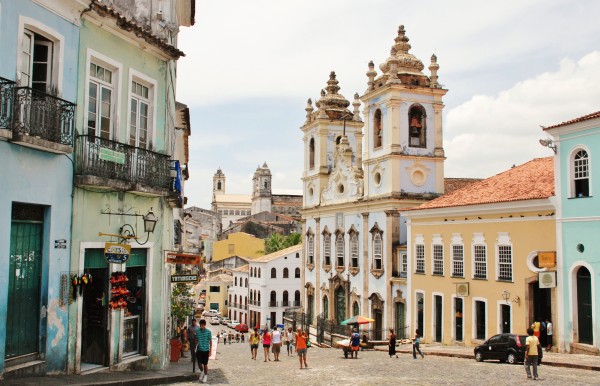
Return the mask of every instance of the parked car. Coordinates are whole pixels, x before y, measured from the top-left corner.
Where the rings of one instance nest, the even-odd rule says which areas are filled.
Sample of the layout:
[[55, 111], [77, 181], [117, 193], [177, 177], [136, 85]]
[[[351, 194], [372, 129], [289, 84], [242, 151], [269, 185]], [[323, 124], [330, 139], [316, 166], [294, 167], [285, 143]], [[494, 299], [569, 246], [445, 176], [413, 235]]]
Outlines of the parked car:
[[219, 325], [220, 321], [220, 318], [215, 316], [216, 317], [211, 317], [210, 324], [213, 325]]
[[[525, 342], [528, 335], [521, 335], [504, 333], [493, 336], [480, 345], [474, 348], [475, 360], [479, 362], [490, 359], [497, 360], [501, 362], [507, 362], [511, 364], [519, 363], [524, 361], [526, 347]], [[538, 346], [538, 363], [541, 364], [543, 356], [543, 351], [540, 345]]]
[[223, 317], [221, 320], [221, 324], [225, 325], [229, 325], [227, 324], [231, 321], [229, 317]]
[[205, 310], [202, 314], [202, 316], [207, 317], [209, 317], [220, 316], [220, 312], [219, 310], [211, 309], [209, 310]]
[[248, 325], [243, 323], [241, 323], [236, 326], [235, 325], [235, 330], [241, 333], [247, 333], [249, 330]]
[[230, 321], [232, 322], [228, 323], [228, 327], [235, 329], [236, 326], [240, 324], [240, 322], [238, 321]]

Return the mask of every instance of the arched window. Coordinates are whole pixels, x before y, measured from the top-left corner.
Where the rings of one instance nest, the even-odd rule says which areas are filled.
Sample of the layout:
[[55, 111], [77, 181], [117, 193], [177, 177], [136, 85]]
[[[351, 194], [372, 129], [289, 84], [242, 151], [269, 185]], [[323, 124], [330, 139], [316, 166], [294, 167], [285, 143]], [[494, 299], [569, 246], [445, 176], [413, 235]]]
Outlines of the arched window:
[[271, 270], [271, 278], [276, 278], [277, 274], [276, 276], [276, 269], [274, 266]]
[[[238, 284], [238, 279], [239, 278], [235, 277], [235, 282], [234, 286], [237, 286]], [[241, 282], [240, 283], [241, 285]]]
[[355, 316], [360, 315], [359, 310], [359, 305], [357, 301], [355, 301], [352, 308], [353, 316]]
[[264, 181], [264, 189], [268, 189], [268, 181]]
[[261, 268], [258, 268], [258, 276], [256, 277], [260, 278], [261, 276]]
[[283, 294], [283, 302], [282, 306], [287, 307], [289, 307], [289, 296], [288, 291], [284, 291]]
[[237, 300], [237, 295], [234, 295], [234, 301], [233, 305], [237, 307], [237, 303], [238, 299]]
[[323, 317], [326, 321], [328, 318], [328, 311], [329, 303], [328, 298], [329, 297], [325, 296], [323, 298]]
[[269, 306], [271, 307], [275, 307], [277, 306], [276, 301], [276, 293], [275, 291], [271, 291], [270, 293], [270, 297]]
[[245, 286], [247, 289], [248, 285], [248, 278], [245, 278]]
[[324, 233], [323, 238], [324, 263], [322, 263], [326, 266], [331, 266], [331, 235], [328, 233]]
[[382, 261], [382, 240], [381, 233], [379, 232], [375, 232], [373, 236], [373, 268], [378, 270], [383, 268]]
[[374, 114], [373, 127], [373, 148], [378, 148], [382, 146], [382, 114], [380, 109], [377, 109]]
[[310, 230], [307, 236], [307, 251], [308, 259], [307, 263], [310, 264], [314, 264], [314, 236]]
[[217, 185], [217, 190], [221, 190], [222, 185], [220, 180], [219, 182], [218, 180]]
[[309, 169], [313, 169], [315, 165], [315, 142], [314, 138], [311, 138], [309, 142]]
[[300, 297], [301, 295], [299, 290], [296, 290], [294, 296], [294, 306], [298, 307], [301, 306], [301, 302]]
[[358, 238], [358, 234], [356, 233], [352, 233], [350, 237], [350, 249], [351, 257], [350, 266], [353, 268], [358, 268], [359, 245]]
[[589, 161], [588, 154], [585, 150], [581, 149], [575, 153], [573, 160], [572, 167], [572, 172], [573, 178], [572, 185], [573, 197], [589, 197]]
[[409, 147], [426, 147], [426, 129], [425, 120], [426, 116], [425, 111], [423, 107], [419, 105], [413, 105], [409, 110], [408, 118], [409, 122]]
[[295, 278], [300, 278], [301, 276], [300, 268], [296, 268], [295, 271]]
[[336, 266], [341, 267], [345, 266], [344, 265], [344, 237], [343, 233], [338, 233], [336, 237]]
[[289, 278], [289, 271], [287, 267], [285, 269], [284, 267], [283, 274], [283, 278]]

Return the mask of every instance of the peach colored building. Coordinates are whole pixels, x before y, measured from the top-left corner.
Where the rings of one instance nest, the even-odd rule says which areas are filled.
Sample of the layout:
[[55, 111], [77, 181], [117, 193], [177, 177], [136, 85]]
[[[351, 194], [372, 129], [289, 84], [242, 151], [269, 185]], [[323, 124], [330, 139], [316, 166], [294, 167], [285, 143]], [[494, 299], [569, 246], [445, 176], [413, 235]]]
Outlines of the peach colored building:
[[408, 246], [408, 303], [410, 330], [420, 329], [425, 342], [435, 342], [473, 346], [495, 334], [505, 332], [524, 334], [535, 318], [557, 318], [557, 298], [555, 288], [540, 288], [537, 275], [548, 270], [538, 266], [538, 252], [556, 250], [553, 159], [549, 157], [536, 159], [428, 202], [415, 209], [400, 212], [407, 218]]

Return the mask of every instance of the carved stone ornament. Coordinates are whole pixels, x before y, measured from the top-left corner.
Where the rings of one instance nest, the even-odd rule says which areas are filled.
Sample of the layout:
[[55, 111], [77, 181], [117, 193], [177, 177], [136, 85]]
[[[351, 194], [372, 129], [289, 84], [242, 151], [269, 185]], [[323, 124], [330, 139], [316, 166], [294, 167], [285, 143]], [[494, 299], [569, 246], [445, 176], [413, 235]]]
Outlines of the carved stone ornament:
[[314, 263], [309, 263], [306, 265], [308, 270], [310, 271], [314, 271], [313, 270], [315, 267]]
[[379, 293], [373, 293], [369, 296], [369, 300], [371, 301], [371, 306], [372, 310], [379, 310], [383, 311], [383, 306], [384, 302], [383, 299]]
[[306, 292], [307, 296], [314, 296], [315, 290], [314, 286], [311, 282], [305, 284]]
[[356, 276], [360, 271], [361, 270], [357, 267], [349, 267], [348, 269], [349, 271], [352, 276]]
[[385, 272], [384, 269], [377, 269], [371, 268], [370, 273], [377, 279], [378, 279], [382, 276], [383, 276]]
[[335, 269], [338, 274], [340, 274], [344, 272], [345, 271], [345, 267], [343, 266], [336, 266]]
[[323, 271], [326, 271], [324, 272], [329, 273], [331, 271], [332, 267], [331, 265], [325, 265], [325, 263], [322, 267]]
[[406, 299], [401, 295], [403, 295], [402, 290], [398, 289], [396, 291], [396, 295], [393, 299], [393, 302], [398, 303], [406, 303]]
[[413, 184], [414, 185], [419, 187], [424, 185], [431, 170], [424, 165], [424, 164], [419, 161], [415, 161], [411, 166], [406, 168], [407, 171]]

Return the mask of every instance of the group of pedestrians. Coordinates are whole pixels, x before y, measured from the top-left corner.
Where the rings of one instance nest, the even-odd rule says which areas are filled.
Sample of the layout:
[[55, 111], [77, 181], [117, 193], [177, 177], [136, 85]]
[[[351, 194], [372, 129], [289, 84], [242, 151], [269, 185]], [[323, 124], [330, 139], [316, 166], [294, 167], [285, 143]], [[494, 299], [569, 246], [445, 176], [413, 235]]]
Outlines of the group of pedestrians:
[[306, 357], [307, 349], [310, 345], [308, 333], [300, 328], [294, 334], [291, 327], [284, 331], [280, 331], [278, 327], [274, 327], [272, 331], [266, 328], [261, 334], [257, 328], [251, 333], [248, 340], [250, 345], [251, 353], [251, 360], [257, 360], [258, 346], [262, 343], [264, 355], [264, 362], [271, 361], [271, 351], [273, 354], [273, 361], [280, 361], [281, 346], [285, 344], [288, 357], [293, 355], [294, 348], [298, 355], [300, 363], [300, 369], [308, 367]]

